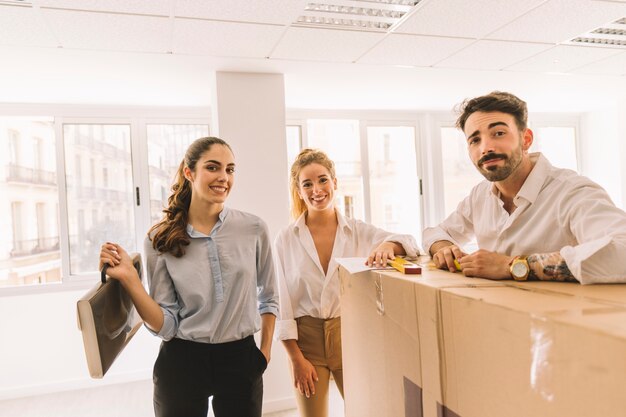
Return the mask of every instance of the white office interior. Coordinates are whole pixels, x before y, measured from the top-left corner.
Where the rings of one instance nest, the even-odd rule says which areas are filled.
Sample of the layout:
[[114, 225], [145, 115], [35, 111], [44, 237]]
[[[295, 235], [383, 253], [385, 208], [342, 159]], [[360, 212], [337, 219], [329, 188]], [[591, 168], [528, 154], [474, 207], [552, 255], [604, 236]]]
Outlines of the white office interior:
[[[419, 225], [433, 225], [444, 217], [438, 127], [455, 120], [454, 106], [464, 99], [497, 90], [513, 92], [528, 103], [531, 121], [573, 121], [578, 171], [604, 186], [617, 206], [626, 208], [626, 37], [610, 36], [614, 43], [583, 44], [573, 41], [606, 24], [626, 28], [626, 0], [476, 0], [415, 0], [398, 21], [385, 28], [346, 28], [300, 18], [312, 15], [311, 2], [296, 0], [138, 0], [132, 1], [0, 0], [0, 118], [51, 117], [59, 135], [64, 123], [129, 123], [134, 153], [146, 152], [139, 130], [143, 123], [206, 123], [211, 134], [231, 142], [237, 162], [236, 183], [228, 205], [261, 216], [267, 223], [273, 236], [290, 221], [287, 170], [289, 165], [285, 126], [313, 119], [340, 119], [397, 122], [415, 127], [417, 174], [423, 181]], [[48, 284], [0, 286], [0, 404], [17, 399], [151, 379], [152, 368], [160, 341], [142, 328], [102, 381], [89, 378], [76, 317], [76, 300], [98, 281], [95, 271], [72, 276], [61, 237], [62, 281]], [[295, 407], [284, 347], [275, 341], [271, 365], [265, 375], [264, 409], [274, 413]], [[136, 210], [134, 226], [138, 243], [150, 225], [150, 217]], [[132, 167], [133, 184], [145, 184], [147, 175], [140, 164]], [[355, 7], [375, 7], [377, 2], [339, 0], [333, 3]], [[69, 227], [62, 214], [68, 203], [60, 201], [60, 234]], [[4, 219], [1, 223], [10, 241], [11, 221]], [[333, 1], [318, 0], [315, 4], [332, 5]], [[62, 162], [60, 151], [53, 157]]]

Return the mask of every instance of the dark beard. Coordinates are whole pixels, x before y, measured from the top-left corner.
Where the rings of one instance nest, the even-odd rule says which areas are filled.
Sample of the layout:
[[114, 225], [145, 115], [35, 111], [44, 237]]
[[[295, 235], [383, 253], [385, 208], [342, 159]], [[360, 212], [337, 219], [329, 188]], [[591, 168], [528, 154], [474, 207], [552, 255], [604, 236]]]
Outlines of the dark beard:
[[[481, 158], [476, 165], [479, 171], [488, 181], [493, 182], [502, 181], [509, 177], [514, 170], [519, 166], [522, 160], [521, 153], [521, 149], [520, 151], [519, 159], [514, 158], [516, 157], [515, 151], [510, 157], [504, 154], [489, 153]], [[502, 159], [505, 165], [501, 167], [495, 166], [488, 168], [482, 168], [482, 163], [494, 159]]]

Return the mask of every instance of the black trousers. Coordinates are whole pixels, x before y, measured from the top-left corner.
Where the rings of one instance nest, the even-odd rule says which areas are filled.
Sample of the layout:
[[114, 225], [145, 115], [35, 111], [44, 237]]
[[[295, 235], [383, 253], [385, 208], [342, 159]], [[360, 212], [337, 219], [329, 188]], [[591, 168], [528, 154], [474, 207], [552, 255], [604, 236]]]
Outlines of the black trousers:
[[153, 376], [154, 388], [154, 408], [156, 417], [206, 417], [208, 413], [208, 398], [213, 395], [213, 410], [216, 417], [261, 417], [263, 390], [262, 376], [267, 366], [267, 362], [262, 352], [257, 347], [252, 335], [242, 340], [219, 344], [200, 343], [176, 338], [162, 343], [154, 368]]

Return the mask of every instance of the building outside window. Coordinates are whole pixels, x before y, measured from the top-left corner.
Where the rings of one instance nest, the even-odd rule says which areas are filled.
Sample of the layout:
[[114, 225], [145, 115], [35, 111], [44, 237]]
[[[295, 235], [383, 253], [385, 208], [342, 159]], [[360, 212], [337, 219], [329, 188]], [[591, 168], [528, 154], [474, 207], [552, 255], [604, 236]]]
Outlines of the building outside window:
[[43, 283], [61, 282], [61, 260], [59, 234], [58, 203], [58, 189], [56, 177], [56, 150], [53, 120], [49, 118], [25, 117], [0, 117], [0, 140], [8, 144], [9, 152], [0, 154], [0, 167], [3, 167], [0, 176], [0, 193], [3, 197], [0, 207], [0, 226], [4, 231], [11, 231], [0, 236], [0, 288]]

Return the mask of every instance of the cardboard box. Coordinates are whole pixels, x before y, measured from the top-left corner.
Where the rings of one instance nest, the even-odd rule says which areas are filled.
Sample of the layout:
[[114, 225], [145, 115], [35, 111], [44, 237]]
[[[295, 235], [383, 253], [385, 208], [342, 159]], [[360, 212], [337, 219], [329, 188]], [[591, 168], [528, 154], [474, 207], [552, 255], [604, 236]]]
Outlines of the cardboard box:
[[[346, 417], [386, 416], [391, 417], [422, 417], [424, 413], [424, 396], [428, 395], [432, 402], [431, 409], [436, 410], [436, 400], [441, 397], [439, 383], [425, 392], [422, 377], [423, 373], [422, 366], [429, 367], [427, 373], [436, 381], [439, 377], [437, 361], [433, 361], [433, 351], [426, 352], [427, 361], [422, 360], [421, 352], [415, 286], [417, 282], [429, 281], [433, 287], [432, 300], [434, 306], [437, 291], [448, 286], [502, 286], [494, 281], [470, 279], [458, 274], [424, 268], [422, 275], [405, 275], [398, 272], [384, 271], [372, 271], [351, 275], [341, 267], [342, 339]], [[438, 342], [436, 338], [432, 343], [437, 346]]]
[[612, 304], [618, 306], [626, 307], [626, 285], [622, 284], [609, 284], [583, 285], [573, 282], [555, 282], [533, 281], [518, 282], [514, 281], [502, 281], [507, 285], [539, 293], [558, 294], [565, 294], [596, 301], [603, 304]]
[[421, 417], [421, 376], [416, 307], [413, 285], [410, 279], [404, 279], [398, 272], [395, 278], [379, 272], [367, 272], [351, 275], [343, 269], [340, 271], [342, 302], [342, 339], [346, 416], [370, 417]]
[[342, 328], [346, 406], [346, 417], [386, 416], [401, 417], [468, 417], [617, 416], [626, 415], [626, 397], [623, 393], [626, 382], [626, 285], [583, 286], [569, 283], [494, 281], [470, 278], [426, 267], [420, 276], [409, 276], [394, 272], [368, 272], [351, 275], [344, 270], [340, 272], [342, 291]]
[[467, 278], [461, 274], [438, 270], [433, 267], [423, 272], [423, 276], [413, 284], [416, 297], [419, 334], [419, 341], [421, 348], [422, 385], [423, 399], [423, 417], [432, 417], [451, 416], [444, 406], [442, 387], [445, 383], [442, 379], [443, 355], [443, 337], [441, 331], [441, 291], [450, 288], [504, 287], [504, 282], [481, 279]]
[[452, 288], [441, 291], [441, 346], [443, 350], [441, 369], [444, 406], [461, 417], [594, 416], [617, 416], [626, 414], [626, 398], [623, 394], [626, 381], [626, 309], [596, 302], [581, 296], [524, 290], [516, 287], [509, 286], [501, 288]]

